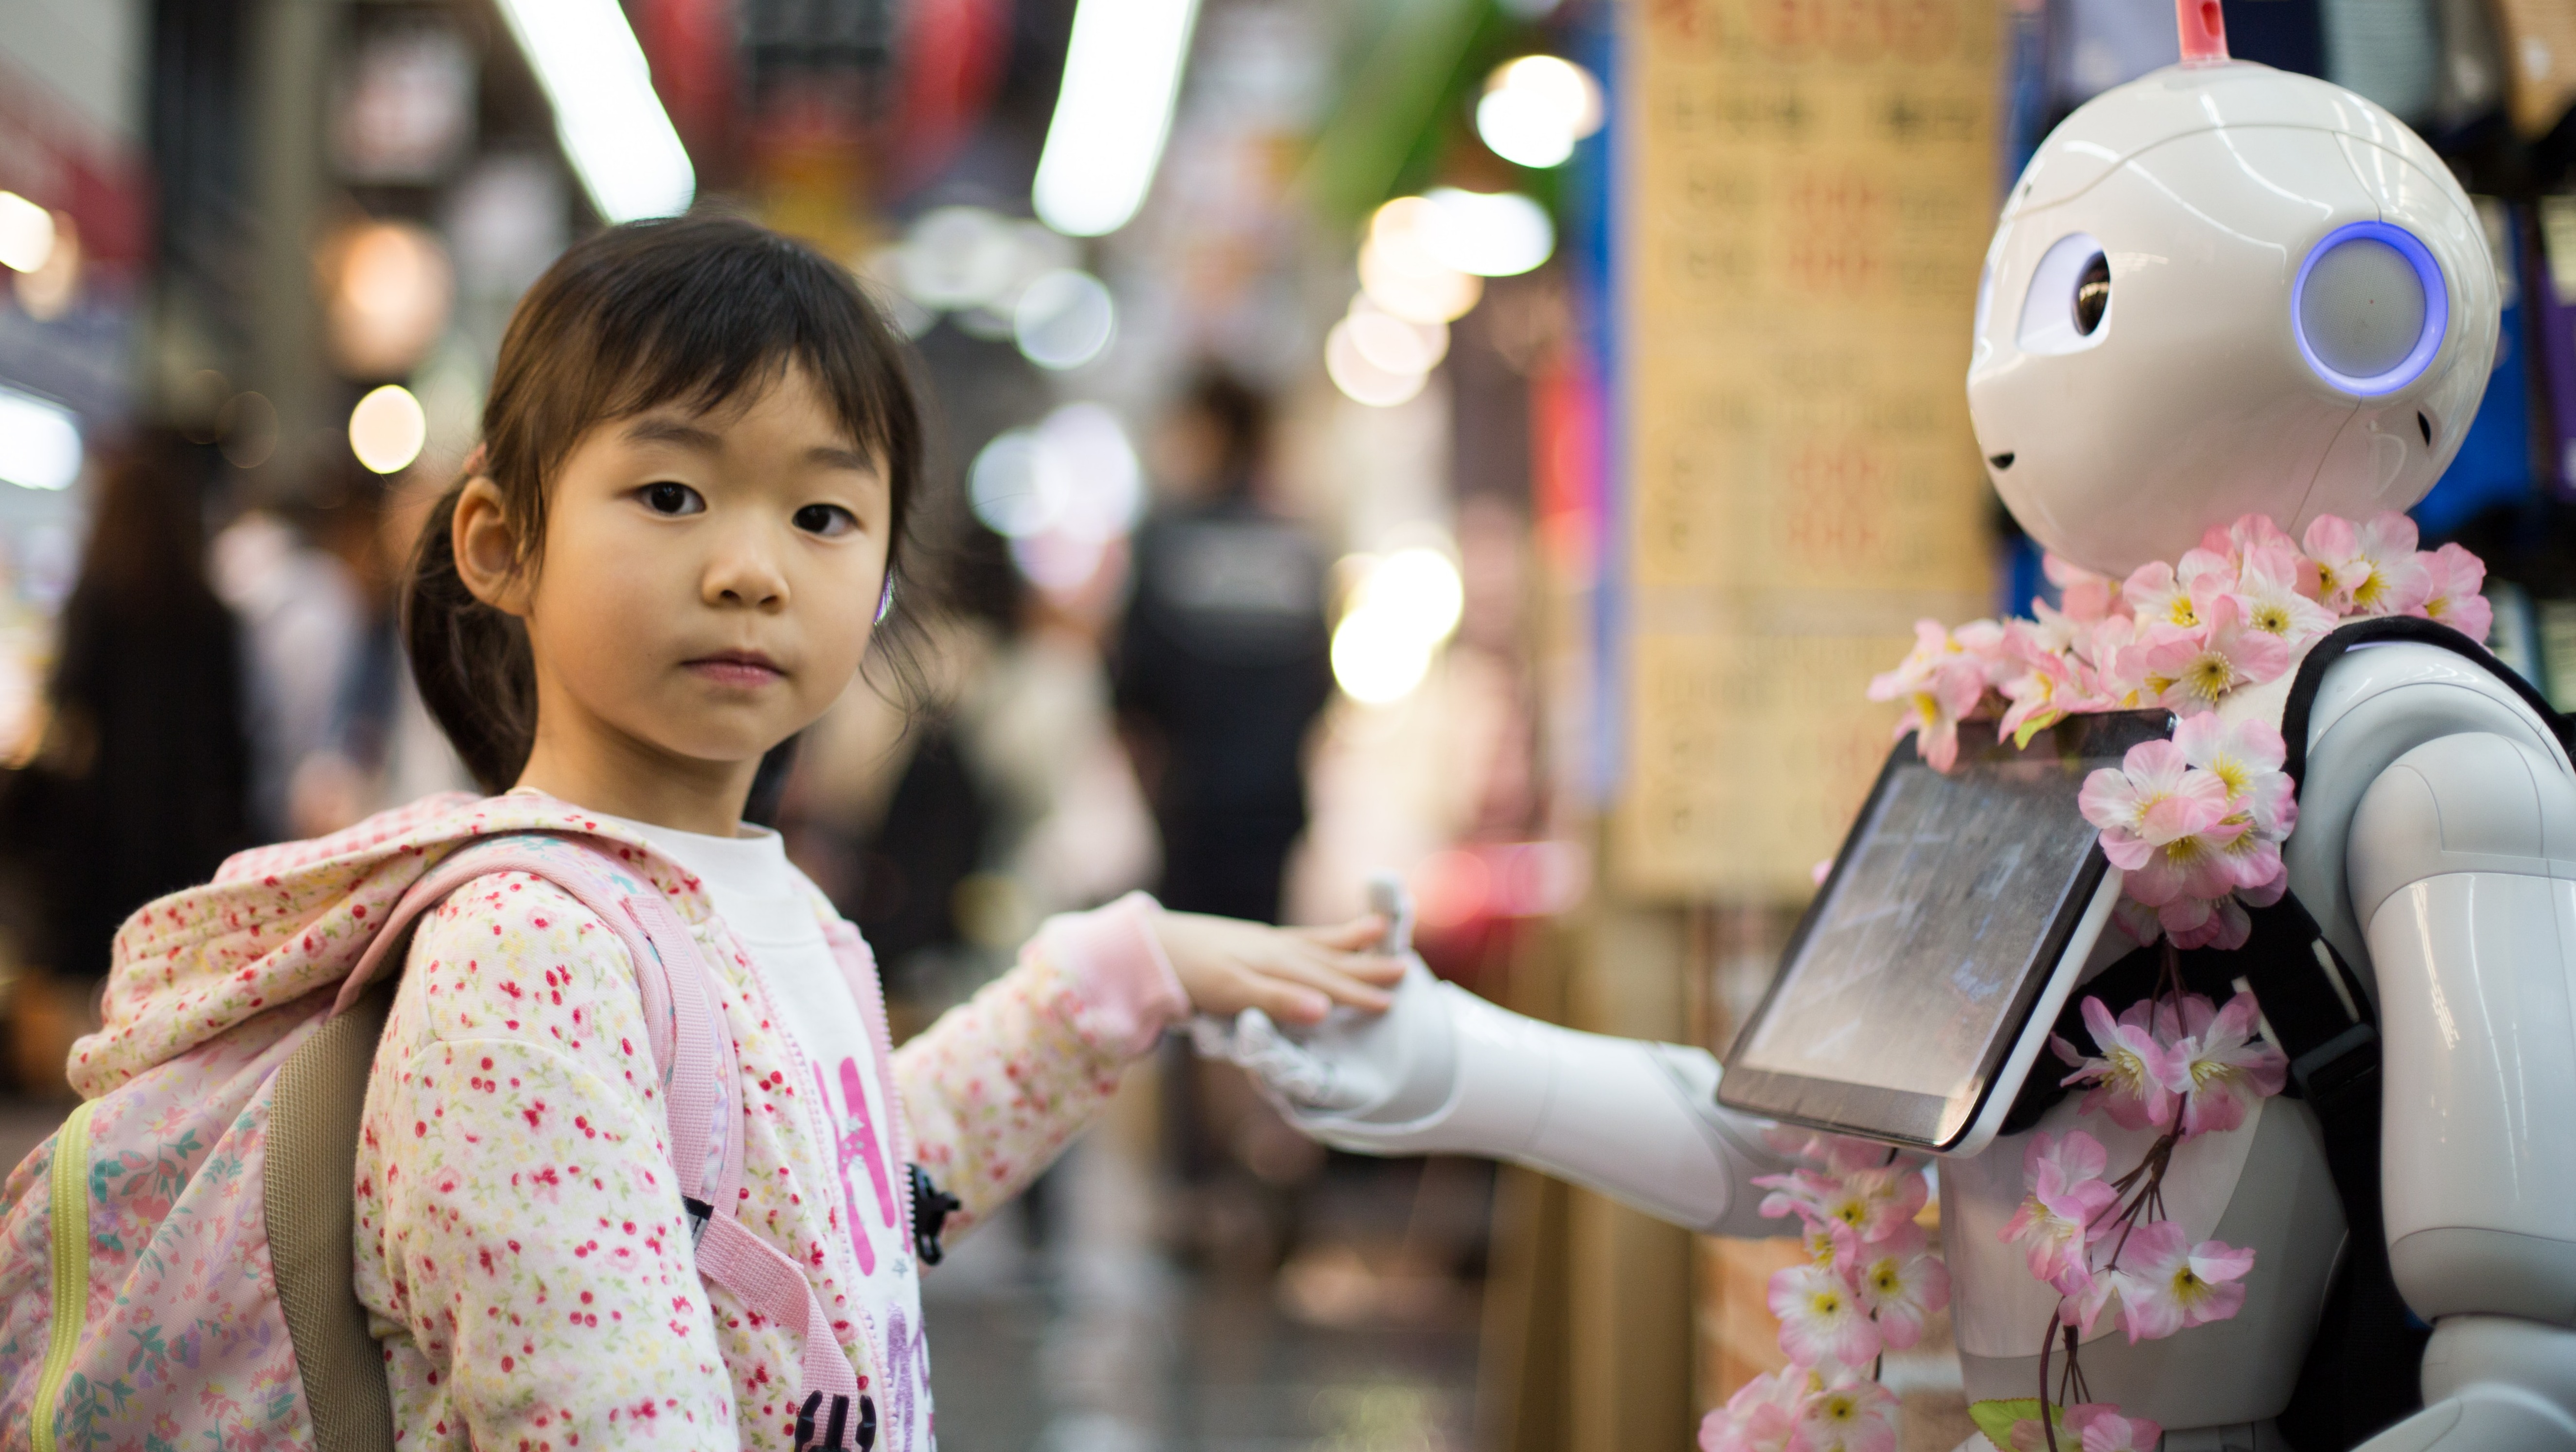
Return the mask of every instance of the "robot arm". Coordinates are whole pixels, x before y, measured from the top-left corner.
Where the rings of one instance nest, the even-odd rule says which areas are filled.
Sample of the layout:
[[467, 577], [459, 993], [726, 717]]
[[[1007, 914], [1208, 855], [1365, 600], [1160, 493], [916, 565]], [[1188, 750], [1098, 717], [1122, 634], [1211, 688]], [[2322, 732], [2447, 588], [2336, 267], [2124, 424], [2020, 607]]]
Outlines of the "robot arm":
[[2567, 1117], [2576, 1109], [2576, 785], [2561, 759], [2504, 736], [2475, 731], [2441, 737], [2408, 751], [2375, 779], [2354, 816], [2346, 853], [2348, 881], [2376, 973], [2384, 1047], [2383, 1191], [2392, 1269], [2408, 1304], [2437, 1327], [2423, 1367], [2426, 1410], [2364, 1445], [2371, 1452], [2426, 1448], [2576, 1448], [2576, 1138]]
[[1505, 1159], [1587, 1186], [1664, 1220], [1705, 1233], [1754, 1237], [1785, 1234], [1794, 1222], [1758, 1215], [1763, 1192], [1750, 1181], [1791, 1166], [1762, 1140], [1763, 1124], [1732, 1115], [1715, 1104], [1719, 1064], [1703, 1050], [1572, 1031], [1508, 1012], [1429, 974], [1416, 960], [1383, 1016], [1341, 1014], [1292, 1041], [1254, 1010], [1247, 1010], [1230, 1035], [1201, 1035], [1201, 1046], [1243, 1064], [1296, 1127], [1335, 1148], [1376, 1155], [1459, 1153]]

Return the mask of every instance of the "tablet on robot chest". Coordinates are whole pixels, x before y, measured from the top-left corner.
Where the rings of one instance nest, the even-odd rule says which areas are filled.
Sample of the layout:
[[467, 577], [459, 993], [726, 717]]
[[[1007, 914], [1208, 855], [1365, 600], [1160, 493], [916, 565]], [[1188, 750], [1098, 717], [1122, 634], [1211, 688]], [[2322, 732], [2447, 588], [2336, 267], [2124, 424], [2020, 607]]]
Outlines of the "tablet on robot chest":
[[1895, 746], [1824, 885], [1793, 934], [1776, 978], [1735, 1042], [1718, 1093], [1727, 1107], [1798, 1124], [1950, 1153], [1972, 1153], [1992, 1137], [2109, 916], [2118, 886], [2077, 803], [2087, 773], [2119, 762], [2129, 746], [2167, 734], [2170, 714], [2155, 711], [2076, 717], [2038, 734], [2025, 749], [1985, 739], [1988, 727], [1963, 728], [1959, 761], [1947, 776], [1924, 765], [1910, 739]]

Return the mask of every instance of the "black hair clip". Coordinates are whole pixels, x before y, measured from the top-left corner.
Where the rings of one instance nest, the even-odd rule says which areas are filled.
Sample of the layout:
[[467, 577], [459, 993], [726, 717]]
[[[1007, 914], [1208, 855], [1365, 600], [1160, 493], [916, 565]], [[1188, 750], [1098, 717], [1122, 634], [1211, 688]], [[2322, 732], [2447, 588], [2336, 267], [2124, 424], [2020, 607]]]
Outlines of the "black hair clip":
[[911, 1162], [907, 1166], [912, 1199], [912, 1219], [916, 1254], [924, 1266], [935, 1266], [944, 1259], [944, 1251], [940, 1239], [943, 1227], [949, 1214], [962, 1208], [962, 1201], [938, 1189], [922, 1166]]

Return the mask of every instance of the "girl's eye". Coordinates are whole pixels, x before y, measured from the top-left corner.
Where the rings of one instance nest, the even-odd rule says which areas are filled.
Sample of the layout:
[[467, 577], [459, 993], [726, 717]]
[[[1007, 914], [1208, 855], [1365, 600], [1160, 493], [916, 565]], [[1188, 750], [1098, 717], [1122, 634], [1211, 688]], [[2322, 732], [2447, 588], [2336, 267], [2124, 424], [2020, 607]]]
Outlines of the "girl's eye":
[[695, 490], [686, 485], [664, 481], [647, 485], [639, 492], [642, 500], [654, 513], [673, 516], [693, 514], [704, 511], [704, 501]]
[[858, 526], [857, 518], [847, 509], [837, 505], [809, 504], [798, 509], [793, 516], [793, 523], [798, 529], [820, 537], [835, 538], [856, 530]]

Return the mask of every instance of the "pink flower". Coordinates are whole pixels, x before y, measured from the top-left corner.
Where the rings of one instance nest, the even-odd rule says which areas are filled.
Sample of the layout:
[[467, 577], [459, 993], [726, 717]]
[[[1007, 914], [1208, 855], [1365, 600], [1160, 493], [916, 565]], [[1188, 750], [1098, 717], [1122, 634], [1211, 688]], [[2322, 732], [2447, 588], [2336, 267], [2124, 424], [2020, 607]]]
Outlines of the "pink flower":
[[2113, 864], [2131, 872], [2145, 866], [2154, 848], [2218, 826], [2229, 810], [2224, 782], [2211, 773], [2194, 770], [2180, 747], [2172, 741], [2147, 741], [2130, 748], [2119, 768], [2100, 768], [2090, 774], [2079, 794], [2079, 808], [2088, 821], [2101, 829], [2103, 849]]
[[1781, 1154], [1822, 1165], [1831, 1174], [1841, 1174], [1856, 1170], [1885, 1168], [1898, 1160], [1897, 1152], [1884, 1143], [1784, 1126], [1775, 1126], [1764, 1133], [1766, 1143]]
[[[2021, 648], [2029, 668], [2000, 685], [2001, 692], [2012, 704], [1999, 723], [1998, 732], [2025, 747], [2031, 737], [2086, 705], [2087, 692], [2078, 677], [2073, 660], [2030, 639]], [[2028, 628], [2025, 622], [2014, 622], [2014, 626]]]
[[2166, 1128], [2173, 1123], [2174, 1103], [2169, 1045], [2153, 1032], [2149, 1017], [2153, 999], [2130, 1006], [2116, 1023], [2098, 996], [2087, 996], [2081, 1007], [2082, 1017], [2101, 1057], [2081, 1057], [2063, 1038], [2054, 1040], [2055, 1051], [2076, 1070], [2061, 1082], [2069, 1085], [2083, 1083], [2093, 1085], [2082, 1106], [2083, 1112], [2103, 1111], [2123, 1129]]
[[[2188, 949], [2213, 946], [2230, 951], [2243, 946], [2250, 936], [2250, 918], [2235, 893], [2209, 897], [2181, 896], [2157, 906], [2158, 923], [2179, 948]], [[2277, 900], [2287, 874], [2273, 884], [2270, 900]]]
[[2054, 1285], [2086, 1270], [2085, 1246], [2094, 1233], [2094, 1223], [2114, 1205], [2117, 1196], [2101, 1177], [2107, 1166], [2107, 1152], [2097, 1139], [2081, 1131], [2071, 1131], [2061, 1138], [2042, 1131], [2035, 1136], [2025, 1155], [2026, 1199], [2000, 1233], [2001, 1241], [2023, 1245], [2032, 1276]]
[[2347, 614], [2377, 616], [2412, 612], [2424, 605], [2433, 584], [2416, 551], [2418, 532], [2413, 522], [2400, 513], [2383, 512], [2356, 528], [2349, 522], [2331, 515], [2320, 516], [2307, 528], [2305, 550], [2324, 568], [2324, 603]]
[[2105, 619], [2117, 611], [2125, 611], [2125, 601], [2119, 598], [2116, 584], [2108, 577], [2083, 568], [2050, 552], [2043, 553], [2042, 566], [2045, 577], [2060, 588], [2063, 614], [2077, 623], [2089, 623]]
[[1917, 644], [1896, 669], [1873, 678], [1866, 694], [1873, 701], [1900, 701], [1905, 707], [1891, 739], [1916, 734], [1920, 756], [1937, 770], [1947, 772], [1957, 759], [1957, 724], [1975, 711], [1987, 692], [1990, 672], [2003, 668], [2002, 631], [1990, 622], [1975, 622], [1955, 634], [1927, 618], [1916, 623]]
[[2254, 1252], [2207, 1240], [2191, 1246], [2180, 1223], [2166, 1219], [2134, 1228], [2117, 1254], [2122, 1265], [2111, 1273], [2117, 1278], [2124, 1325], [2131, 1342], [2167, 1337], [2180, 1330], [2233, 1317], [2242, 1306], [2246, 1289], [2238, 1282], [2253, 1268]]
[[2283, 537], [2278, 544], [2259, 545], [2245, 553], [2235, 587], [2251, 627], [2280, 638], [2294, 650], [2333, 629], [2337, 617], [2302, 590], [2303, 585], [2313, 589], [2318, 571]]
[[2200, 549], [2226, 557], [2232, 567], [2241, 568], [2242, 562], [2255, 551], [2271, 548], [2295, 550], [2295, 542], [2266, 515], [2255, 513], [2245, 515], [2224, 529], [2214, 526], [2204, 533]]
[[2194, 631], [2205, 625], [2194, 590], [2213, 562], [2195, 552], [2186, 556], [2186, 564], [2196, 567], [2186, 576], [2173, 564], [2157, 560], [2137, 567], [2123, 584], [2123, 596], [2142, 627], [2165, 626]]
[[1702, 1422], [1698, 1438], [1701, 1452], [1786, 1452], [1797, 1430], [1798, 1411], [1808, 1392], [1809, 1374], [1804, 1368], [1792, 1367], [1755, 1377], [1746, 1383], [1720, 1408], [1712, 1410]]
[[2253, 718], [2229, 727], [2214, 713], [2204, 712], [2181, 721], [2173, 739], [2192, 767], [2213, 773], [2227, 789], [2228, 820], [2246, 829], [2223, 844], [2215, 869], [2234, 889], [2268, 890], [2285, 877], [2278, 846], [2296, 824], [2294, 785], [2281, 768], [2287, 753], [2277, 728]]
[[1896, 1233], [1862, 1251], [1853, 1285], [1863, 1306], [1876, 1321], [1885, 1346], [1899, 1350], [1913, 1346], [1919, 1340], [1925, 1317], [1949, 1304], [1949, 1278], [1943, 1260], [1928, 1251], [1925, 1231], [1908, 1222]]
[[1879, 1353], [1881, 1336], [1854, 1292], [1839, 1273], [1827, 1267], [1809, 1264], [1788, 1267], [1774, 1274], [1769, 1284], [1767, 1303], [1781, 1324], [1780, 1345], [1793, 1361], [1810, 1367], [1828, 1360], [1845, 1365], [1865, 1365]]
[[2124, 1417], [2110, 1404], [2079, 1404], [2067, 1409], [2066, 1424], [2078, 1436], [2082, 1452], [2157, 1452], [2163, 1433], [2161, 1425], [2149, 1419]]
[[2138, 672], [2163, 705], [2178, 711], [2210, 709], [2240, 684], [2269, 682], [2284, 673], [2290, 665], [2290, 648], [2284, 639], [2253, 628], [2245, 621], [2241, 600], [2231, 594], [2215, 594], [2197, 603], [2204, 623], [2198, 628], [2152, 625], [2141, 644], [2131, 648], [2138, 653]]
[[1806, 1397], [1800, 1409], [1797, 1433], [1792, 1445], [1796, 1452], [1892, 1452], [1896, 1445], [1895, 1396], [1878, 1382], [1846, 1371]]
[[2259, 1011], [2253, 994], [2241, 991], [2214, 1013], [2206, 996], [2186, 994], [2181, 1005], [2185, 1031], [2162, 1066], [2167, 1087], [2178, 1097], [2181, 1106], [2180, 1125], [2185, 1136], [2233, 1130], [2242, 1124], [2249, 1104], [2283, 1091], [2288, 1061], [2271, 1043], [2254, 1041]]
[[2413, 612], [2452, 626], [2476, 641], [2485, 641], [2492, 625], [2492, 608], [2481, 592], [2486, 567], [2477, 556], [2454, 542], [2432, 552], [2416, 555], [2428, 578], [2428, 595]]
[[2157, 911], [2124, 894], [2113, 908], [2112, 923], [2139, 947], [2151, 946], [2162, 938], [2163, 930]]

